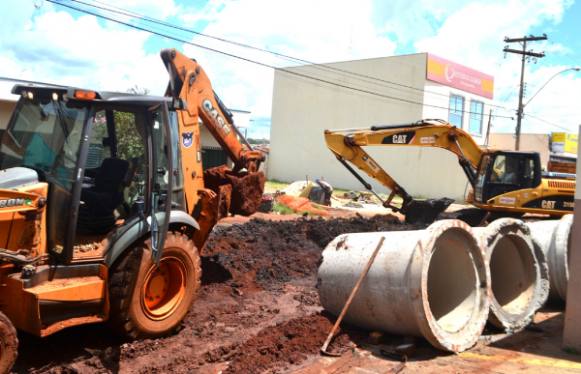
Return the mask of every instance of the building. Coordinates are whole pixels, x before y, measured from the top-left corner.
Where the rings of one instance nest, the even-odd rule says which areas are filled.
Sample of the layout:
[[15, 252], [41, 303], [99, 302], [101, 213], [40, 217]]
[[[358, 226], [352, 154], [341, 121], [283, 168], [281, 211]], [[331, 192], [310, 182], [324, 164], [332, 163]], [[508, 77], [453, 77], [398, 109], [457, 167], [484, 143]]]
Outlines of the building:
[[[408, 55], [295, 67], [275, 70], [272, 111], [271, 146], [268, 169], [268, 178], [287, 182], [304, 179], [307, 175], [311, 178], [322, 177], [336, 187], [361, 190], [362, 186], [334, 157], [325, 145], [323, 135], [324, 129], [334, 129], [368, 127], [373, 125], [413, 123], [421, 119], [436, 118], [446, 120], [471, 133], [477, 142], [484, 144], [490, 107], [493, 96], [493, 77], [475, 70], [427, 53]], [[468, 182], [458, 163], [456, 156], [442, 149], [412, 148], [366, 147], [367, 151], [403, 186], [415, 197], [447, 197], [463, 199]], [[387, 192], [385, 188], [370, 180], [378, 192]], [[318, 81], [304, 76], [317, 77]], [[336, 82], [339, 86], [324, 82]], [[358, 91], [343, 86], [355, 87]]]
[[[550, 142], [550, 137], [548, 134], [532, 133], [521, 134], [520, 143], [520, 151], [529, 151], [538, 152], [540, 156], [542, 168], [546, 169], [550, 154], [550, 150], [549, 146]], [[515, 146], [515, 135], [511, 133], [491, 133], [490, 135], [488, 144], [489, 148], [501, 150], [514, 150]]]

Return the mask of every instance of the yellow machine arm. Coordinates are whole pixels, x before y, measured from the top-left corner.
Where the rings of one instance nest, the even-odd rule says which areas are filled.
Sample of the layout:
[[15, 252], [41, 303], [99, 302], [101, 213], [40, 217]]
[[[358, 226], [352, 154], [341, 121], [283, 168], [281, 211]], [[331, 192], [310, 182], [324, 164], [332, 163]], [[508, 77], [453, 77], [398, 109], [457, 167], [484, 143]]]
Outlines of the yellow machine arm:
[[[405, 146], [436, 147], [445, 149], [457, 155], [459, 162], [472, 185], [475, 181], [477, 168], [484, 152], [466, 132], [443, 121], [424, 120], [414, 124], [379, 126], [363, 129], [354, 129], [330, 131], [325, 130], [325, 139], [327, 146], [336, 156], [341, 163], [369, 190], [373, 192], [370, 186], [347, 162], [352, 164], [391, 190], [389, 198], [384, 202], [384, 206], [405, 212], [406, 208], [413, 200], [403, 187], [396, 182], [362, 147], [369, 146], [392, 146], [401, 147]], [[403, 198], [403, 205], [400, 207], [392, 205], [392, 201], [395, 196]]]

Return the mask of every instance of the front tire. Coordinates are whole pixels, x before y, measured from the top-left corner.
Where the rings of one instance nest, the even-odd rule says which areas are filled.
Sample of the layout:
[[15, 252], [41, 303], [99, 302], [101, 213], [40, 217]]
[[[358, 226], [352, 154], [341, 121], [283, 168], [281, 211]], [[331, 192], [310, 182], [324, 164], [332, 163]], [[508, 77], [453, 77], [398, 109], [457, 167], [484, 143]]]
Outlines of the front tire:
[[18, 340], [16, 331], [10, 320], [0, 311], [0, 374], [9, 373], [16, 360], [18, 351]]
[[142, 246], [138, 246], [129, 251], [119, 262], [112, 273], [110, 280], [111, 321], [115, 329], [121, 334], [131, 339], [163, 336], [174, 330], [181, 322], [187, 313], [198, 292], [201, 281], [201, 269], [198, 251], [193, 242], [184, 235], [177, 232], [169, 232], [165, 241], [163, 252], [158, 266], [152, 262], [150, 240], [146, 241]]

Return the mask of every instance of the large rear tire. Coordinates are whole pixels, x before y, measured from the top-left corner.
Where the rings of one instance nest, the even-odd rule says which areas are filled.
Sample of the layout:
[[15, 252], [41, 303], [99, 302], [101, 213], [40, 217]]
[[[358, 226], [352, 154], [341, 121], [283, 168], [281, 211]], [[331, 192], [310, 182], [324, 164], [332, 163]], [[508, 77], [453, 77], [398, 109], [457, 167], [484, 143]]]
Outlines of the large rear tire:
[[135, 247], [126, 254], [115, 267], [110, 278], [111, 320], [112, 325], [120, 334], [132, 339], [163, 336], [175, 330], [187, 313], [198, 292], [201, 281], [201, 269], [198, 251], [193, 242], [184, 235], [176, 232], [169, 232], [165, 242], [159, 266], [155, 265], [151, 258], [150, 240], [146, 241], [143, 245]]
[[0, 311], [0, 374], [8, 373], [16, 361], [18, 350], [18, 339], [16, 331], [10, 320]]

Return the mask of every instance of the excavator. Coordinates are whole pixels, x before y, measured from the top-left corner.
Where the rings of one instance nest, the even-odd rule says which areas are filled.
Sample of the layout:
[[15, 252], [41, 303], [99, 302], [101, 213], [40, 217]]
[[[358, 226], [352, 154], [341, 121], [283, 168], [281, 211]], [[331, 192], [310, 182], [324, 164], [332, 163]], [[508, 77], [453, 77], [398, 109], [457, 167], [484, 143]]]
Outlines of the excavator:
[[[324, 134], [327, 146], [337, 158], [365, 187], [379, 198], [385, 207], [401, 212], [409, 223], [430, 223], [454, 201], [448, 198], [438, 199], [416, 200], [399, 184], [365, 151], [363, 147], [435, 147], [447, 150], [457, 156], [459, 164], [466, 176], [471, 187], [471, 192], [467, 195], [466, 202], [477, 208], [461, 211], [457, 217], [475, 225], [481, 222], [503, 216], [520, 216], [526, 213], [530, 213], [560, 216], [572, 212], [574, 207], [575, 175], [564, 173], [542, 173], [539, 153], [533, 152], [504, 151], [481, 148], [468, 133], [442, 120], [423, 120], [410, 124], [374, 126], [369, 128], [340, 130], [334, 131], [326, 130]], [[389, 195], [385, 201], [375, 192], [370, 184], [350, 165], [355, 166], [390, 190]]]
[[[175, 330], [188, 311], [201, 284], [200, 253], [211, 230], [220, 218], [229, 214], [250, 215], [258, 208], [266, 179], [259, 169], [265, 155], [250, 146], [234, 125], [233, 116], [214, 92], [209, 78], [198, 63], [171, 48], [160, 53], [169, 74], [169, 83], [165, 97], [108, 92], [52, 85], [15, 85], [12, 92], [21, 96], [0, 142], [0, 373], [9, 372], [16, 358], [18, 348], [17, 329], [43, 338], [71, 326], [107, 322], [114, 331], [130, 339], [161, 336]], [[204, 170], [199, 128], [202, 123], [220, 143], [232, 162], [232, 169], [225, 166]]]

